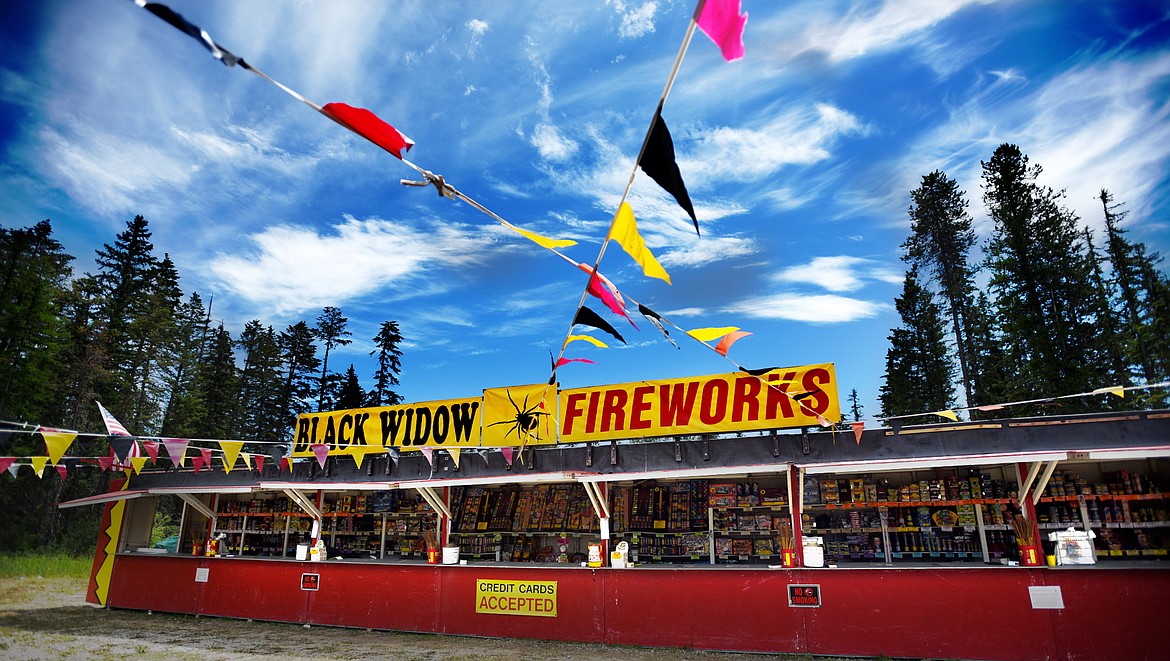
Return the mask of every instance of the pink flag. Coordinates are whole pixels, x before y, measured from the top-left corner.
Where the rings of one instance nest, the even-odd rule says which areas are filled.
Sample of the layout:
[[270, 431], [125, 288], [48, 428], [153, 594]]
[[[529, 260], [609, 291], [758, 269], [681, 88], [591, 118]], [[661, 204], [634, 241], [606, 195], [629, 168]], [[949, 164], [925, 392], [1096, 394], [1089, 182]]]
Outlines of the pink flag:
[[15, 463], [16, 459], [15, 457], [0, 457], [0, 472], [7, 470]]
[[163, 444], [172, 462], [175, 467], [181, 467], [189, 441], [186, 439], [168, 438], [163, 440]]
[[731, 61], [744, 57], [745, 50], [742, 39], [745, 26], [748, 17], [747, 13], [740, 14], [740, 0], [705, 0], [695, 20], [700, 29], [718, 45], [725, 60]]
[[212, 466], [213, 456], [213, 452], [211, 448], [198, 448], [201, 456], [203, 460], [203, 464], [209, 468]]
[[401, 152], [408, 151], [414, 144], [413, 140], [397, 131], [394, 127], [382, 120], [369, 110], [335, 102], [326, 104], [322, 109], [324, 113], [339, 123], [384, 149], [400, 159], [404, 158]]
[[716, 352], [723, 356], [727, 356], [728, 351], [735, 342], [744, 337], [753, 333], [742, 331], [734, 331], [723, 336], [715, 348]]
[[425, 446], [419, 449], [423, 455], [431, 466], [433, 469], [433, 448]]
[[60, 476], [63, 481], [67, 479], [67, 467], [62, 464], [57, 464], [55, 467], [60, 475]]
[[596, 363], [592, 360], [581, 358], [568, 358], [562, 357], [557, 360], [556, 368], [570, 363], [577, 362], [589, 364], [594, 364]]
[[511, 447], [502, 447], [501, 452], [508, 466], [512, 465], [514, 457], [514, 449]]
[[152, 463], [157, 463], [158, 452], [159, 450], [159, 445], [158, 441], [150, 440], [142, 440], [142, 446], [146, 451]]
[[97, 457], [97, 461], [102, 472], [107, 471], [111, 469], [115, 460], [115, 458], [112, 454], [108, 456], [101, 456]]
[[318, 443], [312, 445], [311, 448], [321, 468], [325, 468], [325, 463], [328, 456], [328, 446], [325, 444]]
[[862, 421], [851, 422], [851, 427], [855, 436], [856, 442], [859, 446], [862, 437], [862, 433], [864, 429], [864, 422]]

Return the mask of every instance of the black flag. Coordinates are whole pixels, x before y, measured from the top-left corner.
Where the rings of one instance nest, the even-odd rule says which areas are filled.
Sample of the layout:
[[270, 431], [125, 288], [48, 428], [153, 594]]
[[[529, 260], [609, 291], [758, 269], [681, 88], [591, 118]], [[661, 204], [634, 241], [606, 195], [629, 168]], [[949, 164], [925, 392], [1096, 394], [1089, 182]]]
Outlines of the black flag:
[[581, 306], [578, 310], [573, 322], [574, 325], [586, 325], [594, 327], [606, 332], [624, 344], [627, 342], [624, 339], [612, 325], [607, 322], [595, 312], [586, 306]]
[[676, 162], [675, 152], [672, 139], [659, 110], [656, 113], [646, 146], [639, 163], [644, 172], [675, 198], [678, 203], [688, 214], [694, 223], [697, 235], [699, 228], [691, 200]]

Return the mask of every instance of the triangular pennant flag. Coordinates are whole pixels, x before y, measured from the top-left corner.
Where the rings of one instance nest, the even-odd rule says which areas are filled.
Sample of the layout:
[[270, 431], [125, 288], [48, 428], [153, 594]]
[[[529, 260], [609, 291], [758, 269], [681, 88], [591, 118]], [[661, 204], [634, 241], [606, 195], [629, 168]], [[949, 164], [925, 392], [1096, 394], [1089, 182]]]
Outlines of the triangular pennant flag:
[[850, 424], [855, 437], [856, 442], [859, 446], [861, 440], [864, 428], [864, 421], [856, 421], [851, 423]]
[[30, 458], [32, 467], [38, 478], [43, 478], [43, 472], [50, 458], [46, 456], [35, 456]]
[[175, 468], [182, 468], [188, 442], [188, 439], [168, 438], [163, 440], [163, 444]]
[[721, 338], [728, 334], [739, 330], [739, 327], [712, 327], [708, 328], [699, 328], [686, 331], [687, 334], [700, 341], [707, 342]]
[[230, 473], [236, 462], [238, 456], [244, 444], [242, 441], [236, 441], [220, 440], [218, 442], [223, 453], [223, 466], [225, 473]]
[[635, 217], [629, 204], [623, 201], [614, 219], [610, 231], [610, 238], [618, 243], [642, 268], [645, 276], [661, 279], [672, 285], [669, 275], [648, 248], [638, 231]]
[[148, 459], [145, 457], [132, 457], [130, 461], [134, 474], [140, 474], [142, 469], [145, 465]]
[[47, 450], [47, 454], [52, 464], [57, 464], [63, 456], [76, 437], [75, 433], [65, 433], [41, 431], [41, 434], [44, 439]]
[[327, 103], [322, 109], [325, 114], [339, 123], [384, 149], [401, 160], [405, 151], [409, 151], [414, 144], [413, 140], [403, 134], [367, 109], [350, 106], [344, 103]]
[[1089, 394], [1103, 394], [1107, 393], [1112, 394], [1120, 398], [1124, 398], [1124, 388], [1120, 386], [1113, 386], [1109, 387], [1105, 387], [1096, 389]]
[[642, 304], [638, 305], [639, 312], [653, 324], [666, 338], [669, 342], [677, 348], [681, 349], [670, 336], [660, 315]]
[[278, 462], [278, 469], [282, 471], [283, 470], [287, 470], [290, 472], [292, 471], [291, 464], [291, 458], [282, 456]]
[[521, 228], [512, 224], [501, 218], [497, 217], [495, 219], [506, 227], [516, 232], [540, 246], [550, 250], [563, 247], [568, 247], [578, 244], [573, 240], [569, 240], [553, 239]]
[[62, 464], [58, 464], [55, 466], [62, 480], [63, 481], [67, 479], [68, 473], [68, 469], [66, 465]]
[[593, 360], [582, 358], [570, 358], [562, 357], [557, 360], [556, 367], [558, 368], [561, 366], [571, 363], [575, 363], [596, 364]]
[[105, 472], [111, 469], [115, 460], [116, 459], [112, 456], [101, 456], [97, 457], [97, 461], [100, 468], [101, 472]]
[[0, 472], [8, 470], [15, 465], [16, 459], [15, 457], [0, 457]]
[[717, 353], [723, 356], [727, 356], [727, 354], [732, 345], [741, 338], [752, 334], [751, 332], [743, 331], [734, 331], [722, 337], [722, 338], [714, 349]]
[[958, 421], [958, 417], [955, 411], [947, 409], [934, 412], [934, 414], [944, 418], [949, 419], [956, 422]]
[[743, 57], [745, 52], [742, 37], [748, 17], [747, 13], [740, 14], [740, 0], [700, 0], [701, 8], [695, 18], [697, 25], [720, 49], [725, 60], [729, 62]]
[[257, 454], [252, 457], [255, 463], [255, 468], [257, 473], [262, 474], [265, 463], [265, 456], [261, 454]]
[[643, 152], [638, 164], [656, 183], [675, 198], [678, 203], [688, 214], [694, 223], [697, 234], [699, 234], [697, 219], [688, 193], [677, 164], [672, 138], [658, 108], [655, 114], [651, 130]]
[[317, 459], [318, 463], [321, 468], [325, 468], [325, 463], [329, 453], [328, 446], [324, 444], [319, 443], [311, 445], [312, 451]]
[[1002, 405], [988, 405], [984, 406], [980, 406], [975, 408], [982, 412], [988, 412], [1002, 410], [1006, 408]]
[[198, 449], [203, 460], [203, 465], [209, 468], [211, 468], [213, 464], [213, 452], [211, 448], [198, 448]]
[[192, 464], [195, 474], [198, 474], [206, 462], [207, 461], [204, 456], [201, 451], [201, 453], [192, 457]]
[[146, 452], [150, 459], [151, 463], [157, 463], [159, 447], [159, 442], [154, 440], [142, 440], [142, 447]]
[[110, 436], [109, 441], [112, 450], [119, 463], [125, 464], [128, 458], [138, 453], [131, 452], [135, 444], [133, 437], [125, 436]]
[[17, 478], [18, 471], [20, 464], [12, 463], [7, 468], [8, 471], [13, 478]]
[[278, 473], [282, 469], [281, 460], [284, 456], [285, 446], [278, 445], [270, 446], [269, 455], [272, 459], [277, 468]]
[[779, 369], [775, 367], [769, 367], [765, 368], [757, 368], [751, 369], [745, 368], [741, 368], [744, 373], [755, 376], [761, 376], [777, 369]]
[[426, 459], [428, 463], [432, 468], [434, 467], [433, 454], [433, 448], [423, 446], [425, 447], [420, 448], [420, 451]]
[[365, 453], [360, 447], [355, 447], [357, 448], [353, 448], [351, 455], [354, 460], [357, 469], [360, 469], [362, 465], [364, 459]]
[[512, 465], [514, 457], [514, 448], [510, 447], [502, 447], [501, 452], [504, 458], [507, 465], [510, 466]]
[[135, 0], [138, 5], [200, 42], [214, 57], [229, 67], [244, 61], [220, 46], [213, 41], [208, 33], [197, 26], [187, 21], [179, 14], [161, 3], [147, 2], [143, 0]]
[[447, 450], [454, 462], [456, 468], [458, 468], [460, 464], [460, 458], [461, 448], [450, 448]]
[[819, 425], [823, 427], [833, 427], [832, 423], [830, 422], [820, 414], [814, 414], [817, 420]]
[[587, 286], [587, 292], [600, 300], [614, 313], [625, 318], [637, 329], [637, 327], [624, 308], [610, 291], [603, 286], [597, 274], [593, 272], [590, 276]]
[[591, 309], [586, 306], [581, 306], [578, 310], [573, 321], [574, 326], [580, 324], [594, 327], [607, 333], [625, 344], [626, 342], [616, 329]]
[[248, 453], [241, 453], [240, 457], [241, 456], [244, 461], [247, 470], [251, 472], [252, 466], [251, 459], [252, 455]]
[[608, 345], [600, 340], [588, 335], [569, 335], [566, 339], [566, 346], [570, 343], [576, 341], [582, 341], [587, 342], [599, 348], [608, 348]]

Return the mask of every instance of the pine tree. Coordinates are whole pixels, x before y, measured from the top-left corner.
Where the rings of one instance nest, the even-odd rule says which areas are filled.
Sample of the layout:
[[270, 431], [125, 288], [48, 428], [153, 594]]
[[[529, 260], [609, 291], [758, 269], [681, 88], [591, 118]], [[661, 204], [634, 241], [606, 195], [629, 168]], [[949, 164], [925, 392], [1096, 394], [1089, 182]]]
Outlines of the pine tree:
[[202, 403], [203, 414], [195, 423], [195, 438], [231, 439], [239, 437], [239, 427], [236, 408], [239, 381], [233, 348], [234, 344], [230, 334], [222, 325], [210, 333], [205, 359], [200, 363], [196, 379], [196, 395]]
[[283, 412], [279, 411], [283, 371], [281, 359], [275, 333], [271, 326], [265, 326], [257, 319], [246, 323], [237, 343], [244, 353], [244, 365], [240, 373], [238, 416], [241, 424], [241, 437], [250, 440], [274, 441], [286, 437]]
[[172, 341], [167, 348], [163, 379], [167, 393], [167, 401], [161, 426], [161, 435], [173, 437], [189, 437], [194, 435], [197, 422], [204, 414], [203, 402], [198, 390], [198, 369], [202, 361], [208, 335], [209, 309], [205, 309], [198, 293], [192, 293], [186, 302], [180, 305], [175, 314], [175, 331]]
[[902, 322], [901, 327], [893, 329], [889, 337], [891, 345], [887, 351], [884, 384], [880, 387], [879, 398], [884, 416], [898, 416], [952, 408], [954, 404], [953, 364], [948, 357], [944, 325], [930, 294], [919, 285], [917, 272], [912, 268], [907, 272], [902, 295], [894, 302]]
[[336, 408], [341, 410], [361, 408], [366, 405], [366, 397], [358, 379], [353, 364], [351, 364], [345, 373], [340, 388], [338, 392]]
[[384, 321], [381, 326], [379, 332], [373, 339], [376, 349], [370, 352], [371, 357], [377, 354], [378, 368], [375, 374], [375, 387], [370, 392], [368, 398], [370, 406], [381, 406], [402, 404], [402, 398], [393, 388], [399, 385], [398, 375], [401, 371], [401, 350], [398, 348], [402, 338], [397, 321]]
[[289, 431], [282, 440], [289, 440], [298, 415], [310, 410], [309, 399], [312, 393], [314, 375], [322, 361], [316, 357], [316, 347], [314, 343], [314, 334], [303, 320], [287, 327], [285, 331], [279, 334], [277, 341], [284, 367], [284, 381], [280, 395], [280, 409], [284, 419], [285, 428]]
[[971, 218], [967, 212], [968, 202], [955, 181], [938, 170], [922, 177], [921, 185], [911, 193], [912, 203], [909, 209], [912, 234], [903, 245], [905, 252], [903, 259], [920, 273], [927, 274], [937, 287], [942, 313], [950, 319], [950, 330], [965, 398], [968, 404], [975, 402], [979, 373], [973, 368], [977, 359], [971, 329], [974, 292], [974, 269], [969, 262], [969, 254], [976, 241]]
[[328, 410], [328, 406], [331, 400], [326, 398], [327, 390], [328, 361], [331, 350], [336, 347], [349, 345], [353, 340], [345, 339], [352, 335], [346, 328], [348, 319], [343, 316], [338, 308], [327, 305], [317, 320], [317, 324], [314, 329], [314, 335], [324, 343], [325, 349], [322, 364], [318, 395], [318, 410]]

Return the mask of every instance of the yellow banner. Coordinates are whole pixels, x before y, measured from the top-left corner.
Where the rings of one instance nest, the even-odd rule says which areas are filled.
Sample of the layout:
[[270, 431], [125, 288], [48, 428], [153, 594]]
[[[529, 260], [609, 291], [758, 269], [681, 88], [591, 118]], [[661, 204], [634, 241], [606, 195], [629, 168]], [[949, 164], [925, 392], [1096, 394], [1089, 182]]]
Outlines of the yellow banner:
[[560, 399], [561, 442], [570, 442], [767, 429], [819, 425], [818, 415], [833, 424], [840, 421], [840, 406], [834, 367], [831, 363], [775, 369], [758, 376], [736, 373], [563, 390]]
[[354, 455], [381, 452], [383, 447], [395, 447], [405, 450], [416, 450], [422, 447], [448, 448], [480, 446], [480, 398], [471, 398], [318, 413], [301, 414], [298, 418], [292, 453], [293, 457], [314, 457], [311, 446], [315, 444], [326, 444], [330, 455]]
[[475, 600], [477, 613], [547, 617], [557, 617], [558, 598], [556, 581], [533, 581], [477, 579]]
[[496, 447], [550, 444], [556, 443], [557, 422], [554, 416], [557, 410], [557, 387], [539, 384], [503, 388], [485, 389], [483, 398], [484, 424], [482, 445]]

